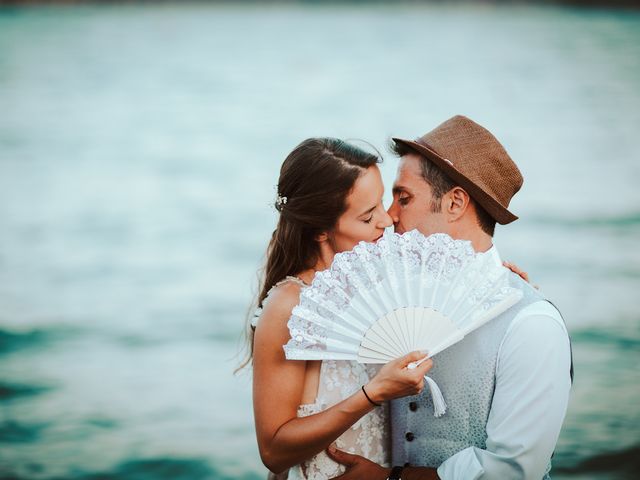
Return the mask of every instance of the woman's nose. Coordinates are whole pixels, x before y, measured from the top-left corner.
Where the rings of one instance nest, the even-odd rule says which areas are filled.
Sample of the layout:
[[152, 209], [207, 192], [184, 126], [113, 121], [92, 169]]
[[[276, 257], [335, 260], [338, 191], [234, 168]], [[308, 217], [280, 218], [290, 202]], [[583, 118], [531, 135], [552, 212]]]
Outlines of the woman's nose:
[[389, 227], [393, 225], [393, 220], [391, 216], [390, 216], [388, 212], [383, 210], [383, 215], [378, 225], [378, 228], [385, 228]]

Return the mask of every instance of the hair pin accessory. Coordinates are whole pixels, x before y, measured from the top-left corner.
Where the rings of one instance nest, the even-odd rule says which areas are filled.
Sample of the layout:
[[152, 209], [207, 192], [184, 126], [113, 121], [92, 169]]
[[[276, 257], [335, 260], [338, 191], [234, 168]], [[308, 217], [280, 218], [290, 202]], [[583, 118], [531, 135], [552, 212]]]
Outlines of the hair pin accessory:
[[280, 209], [287, 203], [288, 199], [286, 196], [283, 196], [279, 194], [277, 196], [276, 202], [276, 206], [279, 210]]

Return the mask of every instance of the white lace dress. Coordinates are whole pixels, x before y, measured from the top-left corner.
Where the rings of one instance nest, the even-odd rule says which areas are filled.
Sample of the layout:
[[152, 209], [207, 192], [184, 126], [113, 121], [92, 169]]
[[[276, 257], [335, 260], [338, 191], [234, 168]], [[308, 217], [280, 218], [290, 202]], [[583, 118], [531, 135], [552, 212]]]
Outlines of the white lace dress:
[[[353, 361], [333, 360], [324, 360], [321, 364], [317, 397], [314, 403], [300, 405], [297, 412], [298, 417], [304, 417], [318, 413], [340, 402], [355, 393], [377, 373], [380, 365], [364, 365]], [[363, 456], [376, 463], [386, 466], [390, 464], [390, 440], [388, 414], [388, 406], [385, 404], [364, 416], [340, 436], [335, 442], [336, 447], [347, 452]], [[331, 460], [324, 451], [289, 470], [289, 480], [325, 480], [344, 474], [345, 468]], [[296, 277], [288, 277], [276, 286], [286, 282], [295, 282], [304, 288], [306, 284]]]
[[[355, 393], [377, 373], [378, 366], [370, 365], [364, 365], [351, 361], [324, 360], [321, 365], [318, 392], [315, 403], [301, 405], [298, 409], [298, 418], [318, 413]], [[335, 442], [336, 447], [347, 452], [363, 456], [379, 464], [388, 466], [390, 459], [390, 449], [387, 443], [389, 439], [387, 405], [385, 404], [366, 415], [341, 435]], [[344, 467], [332, 461], [324, 451], [290, 470], [289, 475], [289, 480], [324, 480], [338, 476], [344, 473]]]

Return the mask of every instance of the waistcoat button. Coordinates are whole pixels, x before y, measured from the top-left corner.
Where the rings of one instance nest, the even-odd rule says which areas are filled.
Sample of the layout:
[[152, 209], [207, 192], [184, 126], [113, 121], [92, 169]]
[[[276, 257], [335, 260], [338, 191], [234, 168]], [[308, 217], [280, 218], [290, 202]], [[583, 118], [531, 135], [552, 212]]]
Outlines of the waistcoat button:
[[416, 411], [418, 408], [417, 402], [413, 401], [409, 403], [409, 409], [412, 411]]
[[414, 440], [415, 437], [413, 433], [411, 432], [407, 432], [405, 436], [406, 440], [410, 442]]

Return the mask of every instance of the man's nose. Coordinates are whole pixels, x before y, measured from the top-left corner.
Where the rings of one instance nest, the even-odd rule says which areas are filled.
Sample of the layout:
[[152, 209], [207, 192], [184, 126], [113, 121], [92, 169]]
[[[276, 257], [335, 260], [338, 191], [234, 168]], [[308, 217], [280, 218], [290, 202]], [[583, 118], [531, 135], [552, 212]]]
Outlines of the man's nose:
[[397, 224], [399, 221], [398, 210], [396, 207], [396, 202], [393, 202], [392, 204], [387, 211], [387, 215], [389, 215], [393, 223], [393, 224]]

